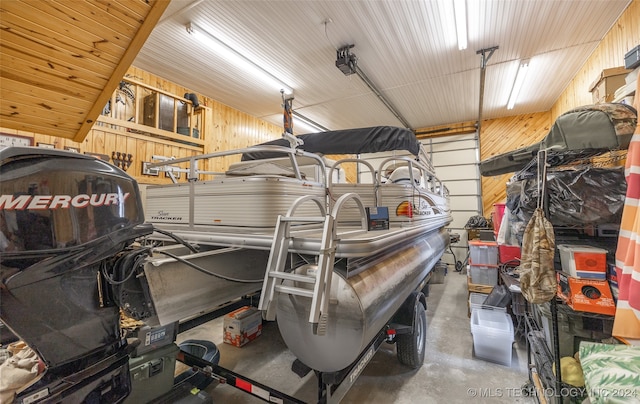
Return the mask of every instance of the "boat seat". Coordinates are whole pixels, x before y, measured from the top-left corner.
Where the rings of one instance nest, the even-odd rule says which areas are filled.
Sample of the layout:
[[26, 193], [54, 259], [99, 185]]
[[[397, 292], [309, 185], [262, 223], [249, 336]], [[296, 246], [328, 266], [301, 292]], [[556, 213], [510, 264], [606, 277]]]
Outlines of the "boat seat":
[[295, 178], [295, 173], [293, 169], [277, 163], [268, 161], [251, 161], [249, 162], [245, 162], [232, 164], [229, 169], [225, 173], [225, 177], [242, 176], [251, 176], [262, 175], [279, 176]]
[[[399, 167], [394, 170], [389, 176], [389, 181], [385, 184], [410, 184], [411, 180], [410, 171], [408, 167], [402, 166], [404, 167]], [[415, 183], [419, 185], [421, 180], [421, 174], [419, 169], [413, 167], [413, 175]]]

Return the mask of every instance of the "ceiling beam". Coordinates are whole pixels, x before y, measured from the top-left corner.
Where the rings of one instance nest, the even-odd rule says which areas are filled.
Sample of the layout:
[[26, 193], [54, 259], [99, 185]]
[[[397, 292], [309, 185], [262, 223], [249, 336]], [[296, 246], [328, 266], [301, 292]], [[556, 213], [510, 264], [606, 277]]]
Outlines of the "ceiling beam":
[[73, 140], [77, 142], [82, 142], [86, 137], [114, 92], [130, 66], [159, 20], [170, 3], [170, 0], [155, 0], [148, 13], [113, 72], [94, 104], [88, 112], [80, 127], [74, 136]]
[[474, 133], [477, 129], [477, 125], [475, 121], [468, 121], [459, 123], [435, 126], [422, 128], [415, 131], [416, 137], [419, 139], [425, 139], [444, 136], [456, 135]]

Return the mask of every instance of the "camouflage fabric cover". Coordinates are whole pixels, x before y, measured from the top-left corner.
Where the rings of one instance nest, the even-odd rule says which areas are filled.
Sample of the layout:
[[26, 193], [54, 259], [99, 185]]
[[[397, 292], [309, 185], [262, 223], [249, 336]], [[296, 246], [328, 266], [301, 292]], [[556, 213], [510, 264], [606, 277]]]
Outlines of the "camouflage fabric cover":
[[582, 106], [571, 110], [558, 117], [547, 135], [541, 142], [483, 160], [480, 164], [480, 171], [483, 176], [493, 176], [521, 170], [534, 158], [539, 150], [551, 149], [556, 152], [565, 151], [585, 150], [608, 151], [628, 148], [632, 135], [637, 123], [637, 111], [629, 105], [616, 103], [605, 103]]
[[527, 301], [534, 304], [546, 303], [555, 297], [557, 289], [557, 281], [554, 266], [555, 238], [553, 226], [545, 217], [542, 209], [537, 208], [534, 213], [525, 230], [523, 238], [521, 263], [519, 271], [520, 277], [520, 285], [522, 294]]

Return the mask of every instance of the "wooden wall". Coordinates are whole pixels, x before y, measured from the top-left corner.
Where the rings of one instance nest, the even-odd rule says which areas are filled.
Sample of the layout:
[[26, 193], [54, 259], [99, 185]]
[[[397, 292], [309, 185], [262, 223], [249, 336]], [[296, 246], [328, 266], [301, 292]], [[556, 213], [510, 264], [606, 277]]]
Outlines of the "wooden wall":
[[[546, 136], [553, 122], [549, 111], [540, 113], [528, 114], [499, 119], [483, 121], [480, 142], [481, 148], [480, 159], [484, 160], [496, 155], [536, 143]], [[506, 184], [513, 173], [490, 177], [482, 177], [483, 216], [488, 217], [492, 210], [494, 203], [503, 202], [506, 198]]]
[[[35, 146], [39, 143], [53, 144], [56, 149], [62, 149], [66, 146], [79, 149], [81, 153], [87, 152], [103, 154], [110, 156], [115, 152], [132, 153], [133, 162], [127, 173], [143, 184], [162, 183], [170, 182], [169, 178], [142, 175], [142, 161], [151, 161], [151, 155], [173, 156], [177, 158], [218, 151], [240, 148], [281, 137], [282, 128], [236, 110], [214, 100], [198, 95], [200, 103], [207, 107], [202, 137], [205, 141], [204, 149], [145, 135], [121, 131], [99, 123], [95, 124], [84, 142], [78, 143], [68, 139], [41, 134], [0, 128], [1, 132], [33, 137]], [[196, 91], [185, 88], [131, 66], [125, 76], [153, 87], [179, 96]], [[226, 167], [207, 167], [214, 170], [221, 170]], [[227, 160], [224, 165], [234, 161]]]
[[603, 69], [615, 67], [624, 66], [624, 55], [629, 51], [640, 44], [640, 0], [634, 0], [606, 35], [581, 69], [564, 91], [551, 109], [551, 115], [553, 120], [563, 113], [573, 108], [592, 103], [592, 96], [589, 90], [590, 86], [599, 75]]
[[[481, 146], [481, 160], [533, 144], [540, 140], [545, 136], [557, 117], [572, 108], [593, 103], [592, 95], [589, 91], [591, 83], [595, 80], [603, 69], [624, 66], [624, 56], [627, 52], [640, 44], [640, 0], [633, 1], [606, 35], [581, 69], [557, 100], [550, 111], [537, 114], [524, 115], [492, 120], [483, 121], [480, 134]], [[494, 203], [505, 201], [506, 195], [505, 184], [512, 174], [507, 174], [502, 176], [488, 177], [482, 177], [482, 188], [484, 216], [489, 216]]]

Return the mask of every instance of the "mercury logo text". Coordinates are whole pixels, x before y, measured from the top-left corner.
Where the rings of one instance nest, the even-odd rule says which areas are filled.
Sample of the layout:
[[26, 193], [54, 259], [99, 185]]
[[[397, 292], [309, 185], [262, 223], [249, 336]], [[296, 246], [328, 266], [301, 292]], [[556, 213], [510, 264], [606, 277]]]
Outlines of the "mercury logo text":
[[78, 208], [86, 208], [87, 206], [100, 207], [98, 206], [122, 205], [130, 195], [130, 193], [105, 193], [101, 194], [81, 194], [73, 196], [67, 195], [0, 195], [0, 209], [7, 210], [22, 210], [67, 209], [71, 207]]

